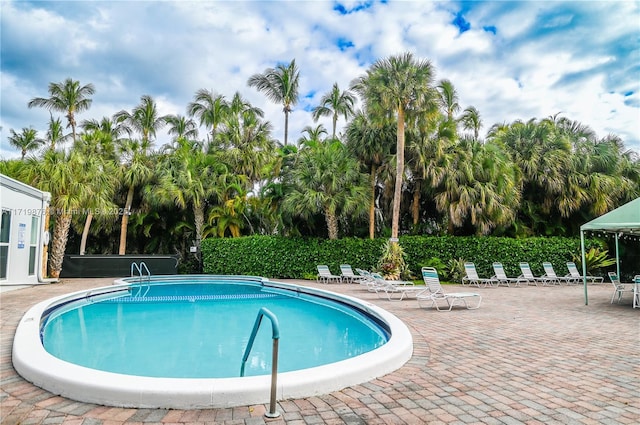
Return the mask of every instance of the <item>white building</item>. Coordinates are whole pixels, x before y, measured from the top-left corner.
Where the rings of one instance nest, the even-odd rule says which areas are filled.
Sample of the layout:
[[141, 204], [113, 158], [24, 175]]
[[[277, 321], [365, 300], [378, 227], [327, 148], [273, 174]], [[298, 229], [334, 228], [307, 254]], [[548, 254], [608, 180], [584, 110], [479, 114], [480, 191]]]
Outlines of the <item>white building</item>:
[[21, 182], [0, 174], [0, 204], [1, 208], [0, 237], [0, 291], [2, 286], [35, 284], [49, 281], [43, 278], [46, 274], [46, 257], [49, 235], [46, 226], [45, 220], [51, 196], [49, 192], [43, 192]]

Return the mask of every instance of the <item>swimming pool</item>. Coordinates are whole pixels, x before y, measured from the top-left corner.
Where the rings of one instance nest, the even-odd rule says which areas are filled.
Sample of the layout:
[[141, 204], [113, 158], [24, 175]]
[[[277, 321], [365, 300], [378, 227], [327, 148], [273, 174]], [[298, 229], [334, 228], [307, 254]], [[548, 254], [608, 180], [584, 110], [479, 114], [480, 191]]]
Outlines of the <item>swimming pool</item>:
[[[224, 407], [264, 403], [269, 399], [270, 377], [270, 325], [263, 323], [248, 361], [246, 377], [238, 376], [241, 357], [259, 306], [265, 306], [274, 311], [282, 328], [280, 360], [278, 364], [277, 398], [282, 399], [322, 394], [367, 381], [397, 369], [411, 357], [412, 343], [409, 331], [399, 319], [374, 305], [354, 298], [321, 290], [250, 277], [226, 276], [188, 276], [186, 285], [184, 276], [158, 276], [151, 284], [120, 280], [115, 285], [66, 295], [39, 303], [26, 313], [19, 324], [14, 341], [13, 354], [14, 367], [24, 378], [45, 389], [79, 401], [126, 407], [199, 408]], [[122, 333], [133, 321], [149, 324], [153, 315], [164, 318], [161, 332], [144, 343], [140, 337], [146, 332], [143, 326], [126, 334]], [[224, 312], [223, 337], [217, 341], [209, 335], [201, 339], [215, 325], [207, 308], [212, 306]], [[173, 373], [141, 371], [137, 367], [153, 358], [159, 358]], [[185, 328], [195, 328], [191, 334], [171, 327], [182, 313], [191, 325], [179, 325]], [[296, 320], [291, 314], [301, 310], [313, 310], [317, 319]], [[109, 336], [93, 337], [93, 327], [101, 323], [114, 332]], [[326, 334], [300, 326], [314, 322], [330, 324]], [[204, 345], [204, 357], [193, 357], [189, 345]], [[117, 354], [114, 345], [143, 347], [125, 354]], [[365, 337], [351, 338], [361, 324], [366, 324]], [[236, 348], [222, 348], [221, 340], [236, 339]], [[234, 363], [222, 372], [211, 364]], [[236, 361], [215, 356], [227, 350]], [[119, 357], [113, 366], [104, 366], [105, 360]], [[78, 347], [78, 352], [64, 350], [65, 346]], [[81, 332], [57, 332], [77, 327]], [[341, 328], [339, 323], [345, 316], [348, 324]], [[362, 347], [353, 342], [360, 339], [367, 343]], [[137, 316], [142, 310], [151, 305], [157, 306]], [[340, 348], [329, 348], [329, 339]], [[229, 293], [230, 286], [239, 289], [234, 294]], [[143, 351], [147, 358], [134, 359]], [[171, 346], [178, 347], [178, 352], [167, 351]], [[234, 311], [240, 314], [235, 318], [228, 316]], [[135, 316], [127, 316], [131, 309]], [[184, 370], [175, 365], [188, 366]], [[337, 313], [342, 319], [332, 318]], [[240, 305], [251, 306], [244, 310]], [[60, 342], [55, 338], [64, 335]]]

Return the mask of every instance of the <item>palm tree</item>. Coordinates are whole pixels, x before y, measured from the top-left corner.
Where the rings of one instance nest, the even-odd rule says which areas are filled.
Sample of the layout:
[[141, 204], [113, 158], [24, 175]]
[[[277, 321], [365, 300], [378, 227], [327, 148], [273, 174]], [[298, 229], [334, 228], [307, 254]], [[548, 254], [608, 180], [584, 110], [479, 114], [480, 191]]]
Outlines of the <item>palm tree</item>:
[[459, 99], [457, 92], [452, 82], [448, 79], [444, 79], [439, 82], [436, 88], [438, 92], [440, 105], [447, 117], [448, 121], [453, 121], [454, 115], [460, 110]]
[[354, 105], [356, 101], [356, 97], [348, 90], [341, 92], [336, 81], [333, 86], [331, 91], [323, 96], [320, 101], [320, 105], [315, 108], [312, 113], [312, 117], [316, 123], [320, 117], [327, 116], [332, 117], [332, 138], [336, 139], [336, 129], [338, 117], [341, 115], [347, 120], [354, 115]]
[[72, 149], [70, 152], [47, 150], [41, 159], [31, 158], [25, 181], [41, 190], [51, 193], [51, 200], [50, 209], [54, 215], [54, 226], [49, 261], [49, 268], [51, 277], [58, 278], [61, 271], [73, 214], [82, 209], [88, 199], [92, 196], [89, 178], [94, 175], [91, 162], [87, 162], [85, 156]]
[[126, 131], [130, 134], [137, 133], [141, 136], [142, 146], [151, 146], [157, 135], [157, 131], [163, 127], [166, 123], [166, 117], [159, 115], [156, 104], [152, 97], [144, 94], [141, 98], [141, 103], [134, 108], [131, 113], [124, 110], [115, 113], [113, 119], [118, 124], [123, 124]]
[[289, 115], [293, 108], [298, 102], [299, 90], [299, 72], [294, 59], [288, 65], [280, 64], [274, 68], [268, 68], [261, 74], [254, 74], [248, 80], [249, 87], [254, 87], [259, 91], [264, 93], [270, 101], [283, 104], [283, 111], [285, 115], [284, 145], [287, 145], [288, 137], [288, 125]]
[[[181, 139], [194, 140], [198, 138], [198, 129], [195, 121], [181, 115], [169, 115], [164, 118], [169, 127], [167, 133], [171, 136], [174, 143]], [[170, 146], [166, 146], [163, 148], [170, 148]]]
[[404, 173], [405, 127], [408, 118], [415, 117], [418, 113], [432, 112], [436, 106], [434, 91], [432, 87], [433, 75], [433, 68], [429, 61], [416, 59], [410, 52], [376, 61], [363, 77], [359, 78], [353, 87], [364, 99], [371, 111], [388, 117], [394, 115], [397, 119], [396, 173], [393, 203], [391, 241], [397, 243], [399, 231], [400, 206]]
[[294, 188], [287, 194], [283, 204], [283, 208], [296, 215], [307, 217], [317, 213], [322, 213], [326, 221], [329, 239], [338, 239], [338, 220], [340, 216], [353, 213], [365, 212], [369, 199], [369, 194], [366, 185], [366, 176], [360, 173], [357, 160], [349, 155], [344, 145], [338, 141], [327, 143], [320, 143], [300, 150], [298, 163], [291, 173]]
[[110, 212], [118, 210], [113, 200], [117, 184], [117, 167], [113, 142], [110, 134], [99, 131], [82, 133], [79, 142], [75, 144], [74, 150], [83, 156], [86, 162], [84, 179], [88, 182], [86, 189], [90, 195], [83, 205], [86, 216], [80, 243], [80, 255], [84, 255], [86, 251], [86, 246], [90, 228], [94, 217], [97, 215], [103, 220], [114, 218]]
[[62, 123], [59, 118], [54, 119], [51, 115], [46, 136], [46, 140], [49, 144], [50, 150], [55, 150], [57, 144], [63, 143], [67, 140], [69, 135], [63, 135]]
[[189, 116], [198, 118], [199, 124], [210, 130], [210, 143], [215, 143], [217, 131], [219, 127], [225, 120], [229, 106], [224, 96], [204, 89], [200, 89], [195, 93], [193, 102], [189, 103], [187, 107], [187, 112]]
[[378, 182], [378, 176], [380, 168], [386, 165], [392, 149], [396, 142], [396, 127], [395, 123], [389, 122], [380, 124], [372, 122], [369, 116], [360, 110], [348, 125], [346, 130], [347, 140], [346, 144], [349, 152], [357, 158], [366, 167], [369, 174], [369, 235], [370, 239], [375, 239], [376, 195], [376, 189]]
[[460, 120], [465, 130], [473, 130], [474, 140], [478, 141], [479, 136], [479, 131], [482, 126], [482, 122], [479, 111], [475, 107], [472, 106], [465, 108]]
[[302, 131], [303, 136], [298, 139], [298, 145], [302, 147], [310, 143], [318, 143], [324, 141], [323, 137], [327, 135], [327, 131], [324, 125], [320, 124], [315, 127], [305, 126]]
[[41, 147], [46, 141], [37, 137], [37, 130], [30, 128], [23, 128], [21, 133], [17, 133], [12, 129], [10, 129], [10, 135], [8, 139], [10, 145], [16, 148], [21, 150], [21, 158], [23, 161], [27, 153], [34, 151]]
[[66, 113], [68, 123], [68, 127], [72, 127], [72, 136], [74, 143], [76, 139], [76, 122], [75, 115], [90, 108], [92, 101], [89, 97], [95, 93], [95, 87], [91, 84], [80, 86], [80, 81], [75, 81], [70, 78], [61, 83], [50, 83], [48, 89], [50, 98], [33, 98], [28, 104], [28, 108], [37, 107], [43, 107], [51, 111]]

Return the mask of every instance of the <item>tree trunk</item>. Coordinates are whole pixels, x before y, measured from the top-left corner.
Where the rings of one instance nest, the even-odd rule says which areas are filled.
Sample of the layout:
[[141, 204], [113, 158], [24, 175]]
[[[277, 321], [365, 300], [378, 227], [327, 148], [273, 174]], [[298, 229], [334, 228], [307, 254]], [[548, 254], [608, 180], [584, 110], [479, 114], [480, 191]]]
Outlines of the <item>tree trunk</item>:
[[132, 204], [133, 200], [134, 191], [134, 187], [135, 186], [131, 185], [128, 192], [125, 206], [121, 222], [121, 229], [119, 251], [119, 255], [125, 255], [126, 251], [127, 234], [128, 222]]
[[194, 204], [193, 207], [194, 216], [195, 236], [195, 242], [197, 251], [196, 253], [198, 265], [198, 271], [201, 273], [203, 270], [201, 247], [202, 236], [204, 224], [204, 206]]
[[81, 255], [85, 255], [86, 251], [86, 244], [89, 232], [90, 226], [92, 221], [93, 215], [90, 211], [86, 218], [84, 227], [82, 235], [79, 254]]
[[284, 138], [284, 145], [287, 146], [288, 134], [288, 125], [289, 113], [285, 108], [285, 119]]
[[51, 243], [52, 244], [50, 259], [50, 273], [52, 278], [59, 278], [62, 267], [69, 231], [72, 220], [71, 214], [65, 213], [58, 216], [55, 221], [53, 236]]
[[418, 225], [419, 221], [420, 207], [420, 200], [421, 180], [416, 180], [413, 196], [412, 210], [412, 214], [413, 222], [414, 227]]
[[335, 214], [331, 212], [328, 208], [325, 208], [325, 218], [327, 223], [328, 229], [328, 235], [330, 240], [334, 240], [338, 239], [338, 220]]
[[393, 243], [397, 243], [399, 232], [399, 225], [400, 207], [404, 169], [404, 146], [405, 142], [404, 137], [404, 122], [405, 116], [403, 107], [398, 107], [397, 142], [397, 166], [395, 184], [393, 202], [392, 224], [391, 241]]
[[371, 201], [369, 208], [369, 236], [372, 241], [375, 237], [375, 205], [376, 185], [377, 165], [372, 165], [370, 180]]

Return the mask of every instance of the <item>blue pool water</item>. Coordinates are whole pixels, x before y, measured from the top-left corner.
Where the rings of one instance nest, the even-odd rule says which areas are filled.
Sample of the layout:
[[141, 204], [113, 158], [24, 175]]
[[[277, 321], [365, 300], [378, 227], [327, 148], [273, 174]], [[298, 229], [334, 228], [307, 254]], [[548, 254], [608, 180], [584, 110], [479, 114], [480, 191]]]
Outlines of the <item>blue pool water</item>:
[[[278, 371], [285, 372], [309, 368], [336, 362], [374, 350], [388, 342], [388, 333], [368, 316], [336, 301], [252, 283], [221, 283], [176, 283], [134, 287], [129, 294], [92, 302], [76, 302], [48, 313], [41, 330], [43, 344], [47, 352], [63, 360], [93, 369], [138, 376], [181, 378], [222, 378], [239, 376], [243, 354], [259, 310], [266, 306], [278, 319], [280, 330]], [[272, 336], [270, 323], [264, 319], [245, 367], [245, 376], [270, 374], [271, 370]]]

